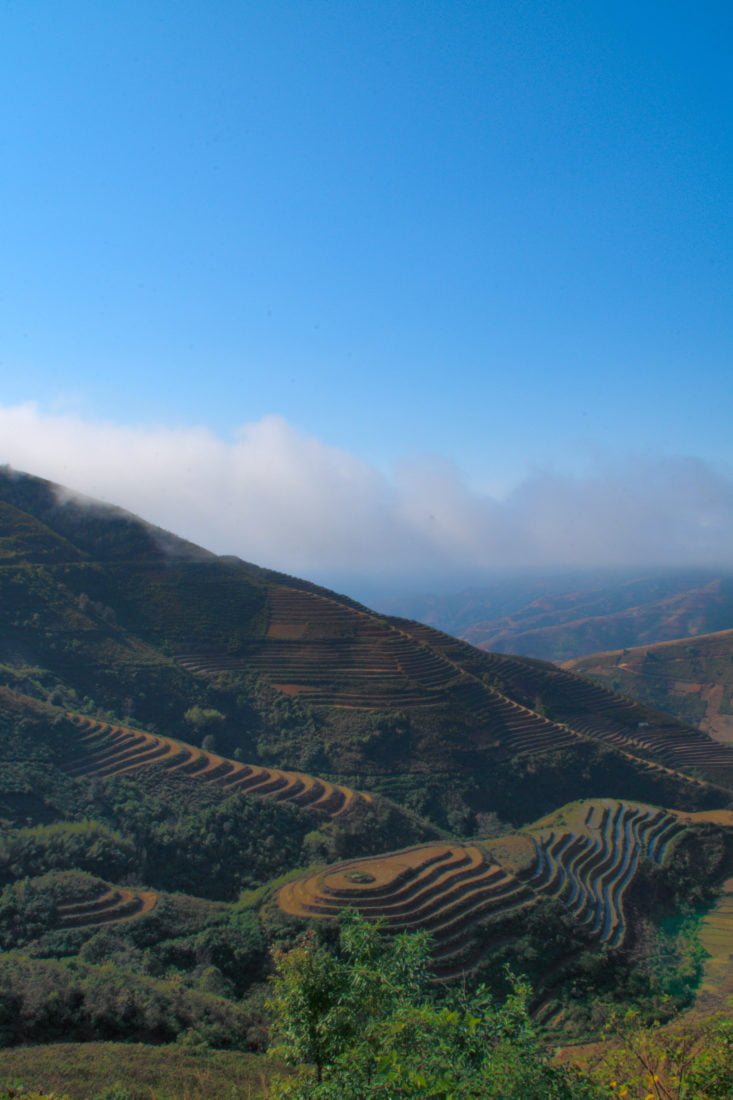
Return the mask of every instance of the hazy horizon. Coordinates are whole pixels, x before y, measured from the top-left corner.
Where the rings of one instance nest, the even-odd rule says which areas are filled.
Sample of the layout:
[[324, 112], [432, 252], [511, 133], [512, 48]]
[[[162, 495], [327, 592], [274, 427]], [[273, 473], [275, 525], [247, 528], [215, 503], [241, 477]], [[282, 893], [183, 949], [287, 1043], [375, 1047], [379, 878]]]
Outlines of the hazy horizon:
[[454, 466], [433, 460], [415, 461], [386, 475], [354, 456], [299, 433], [279, 417], [244, 426], [233, 441], [221, 440], [205, 429], [177, 430], [101, 424], [66, 415], [51, 416], [29, 405], [0, 409], [0, 433], [14, 468], [59, 482], [67, 488], [125, 508], [208, 549], [337, 586], [455, 590], [500, 573], [661, 568], [729, 568], [733, 563], [733, 478], [696, 458], [638, 459], [597, 466], [583, 476], [537, 471], [501, 498], [477, 492]]

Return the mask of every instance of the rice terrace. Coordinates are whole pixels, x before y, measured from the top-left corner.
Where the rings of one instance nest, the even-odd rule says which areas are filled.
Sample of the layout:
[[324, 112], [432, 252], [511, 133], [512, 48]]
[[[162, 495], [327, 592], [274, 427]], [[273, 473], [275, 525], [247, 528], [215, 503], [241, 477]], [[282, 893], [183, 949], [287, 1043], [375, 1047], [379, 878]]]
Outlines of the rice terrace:
[[139, 730], [109, 724], [70, 712], [67, 717], [83, 731], [80, 740], [81, 755], [71, 758], [65, 768], [71, 776], [105, 777], [122, 775], [152, 764], [170, 774], [177, 774], [210, 783], [227, 793], [238, 791], [287, 802], [322, 813], [333, 819], [346, 812], [359, 800], [368, 802], [371, 796], [303, 774], [244, 764], [172, 739], [152, 735]]
[[[281, 888], [277, 899], [284, 912], [305, 918], [332, 919], [348, 907], [371, 919], [379, 919], [387, 933], [422, 928], [433, 936], [436, 974], [444, 978], [465, 976], [476, 947], [471, 930], [488, 922], [499, 924], [544, 897], [556, 898], [590, 940], [618, 948], [627, 932], [623, 900], [643, 859], [661, 865], [671, 859], [675, 844], [683, 841], [685, 826], [678, 816], [652, 807], [619, 802], [597, 801], [572, 805], [517, 834], [502, 837], [498, 843], [466, 846], [429, 845], [379, 857], [336, 865], [308, 878], [294, 880]], [[733, 829], [733, 819], [724, 820]], [[710, 821], [704, 814], [698, 821]]]

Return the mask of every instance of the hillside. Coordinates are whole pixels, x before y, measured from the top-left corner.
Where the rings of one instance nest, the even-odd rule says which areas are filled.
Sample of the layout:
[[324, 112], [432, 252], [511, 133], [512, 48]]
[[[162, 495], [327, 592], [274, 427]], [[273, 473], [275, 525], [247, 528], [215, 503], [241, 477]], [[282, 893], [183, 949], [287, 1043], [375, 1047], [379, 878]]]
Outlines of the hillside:
[[572, 592], [556, 598], [537, 601], [506, 620], [491, 623], [479, 622], [466, 629], [461, 635], [482, 649], [529, 654], [557, 661], [600, 650], [667, 640], [686, 634], [697, 634], [730, 626], [733, 621], [733, 583], [729, 577], [703, 580], [680, 592], [658, 595], [666, 589], [663, 578], [655, 583], [646, 581], [629, 583], [612, 592]]
[[470, 959], [473, 928], [488, 918], [495, 921], [515, 920], [543, 896], [558, 897], [590, 939], [616, 946], [624, 940], [627, 930], [623, 899], [643, 858], [662, 865], [668, 856], [669, 846], [679, 840], [684, 829], [675, 816], [652, 807], [605, 800], [570, 807], [524, 833], [503, 837], [498, 842], [467, 845], [436, 844], [330, 867], [317, 875], [285, 885], [279, 893], [279, 905], [291, 915], [328, 918], [347, 907], [355, 907], [363, 914], [382, 918], [395, 932], [420, 927], [432, 931], [439, 974], [448, 977], [461, 970], [467, 954]]
[[[433, 843], [371, 858], [338, 863], [286, 883], [276, 895], [280, 909], [294, 918], [328, 922], [352, 908], [368, 919], [380, 920], [390, 934], [417, 929], [430, 931], [435, 976], [442, 981], [479, 975], [491, 981], [509, 957], [532, 975], [544, 1016], [579, 1008], [565, 983], [582, 954], [602, 947], [613, 954], [635, 946], [640, 964], [638, 922], [675, 889], [690, 907], [706, 913], [700, 901], [733, 855], [733, 811], [687, 815], [633, 802], [604, 799], [572, 803], [517, 833], [469, 844]], [[725, 894], [713, 920], [706, 914], [702, 923], [707, 935], [718, 932], [717, 976], [720, 983], [733, 981], [730, 960], [722, 951], [732, 943], [729, 930], [720, 914], [725, 913]], [[684, 873], [684, 867], [697, 869], [695, 881]], [[542, 938], [542, 949], [535, 955], [534, 942]]]
[[[630, 1001], [669, 1012], [691, 1000], [691, 980], [680, 937], [667, 938], [661, 926], [684, 906], [709, 904], [729, 864], [729, 810], [733, 797], [733, 749], [681, 722], [543, 661], [486, 653], [435, 629], [396, 617], [386, 617], [316, 585], [200, 549], [117, 509], [6, 469], [0, 482], [0, 1045], [57, 1040], [168, 1043], [184, 1034], [191, 1043], [261, 1051], [268, 1037], [262, 985], [269, 972], [271, 949], [290, 946], [311, 919], [332, 938], [331, 922], [346, 905], [385, 919], [387, 931], [424, 928], [434, 934], [434, 979], [484, 980], [501, 993], [507, 964], [527, 971], [538, 989], [537, 1016], [584, 1034], [595, 1027], [592, 1005], [599, 989], [610, 1005]], [[660, 950], [667, 952], [669, 981], [654, 976]]]
[[603, 686], [619, 691], [643, 704], [663, 710], [700, 729], [723, 743], [733, 743], [733, 630], [723, 630], [715, 633], [681, 638], [658, 644], [598, 653], [567, 663], [565, 667], [584, 674]]
[[[5, 471], [0, 477], [0, 501], [4, 502], [0, 602], [0, 670], [7, 686], [73, 711], [142, 727], [150, 733], [196, 743], [212, 737], [216, 752], [257, 765], [324, 776], [331, 781], [389, 795], [441, 825], [471, 832], [480, 813], [492, 812], [517, 824], [572, 798], [595, 795], [623, 796], [692, 808], [726, 802], [733, 774], [728, 753], [701, 734], [650, 711], [625, 703], [546, 663], [485, 654], [438, 631], [405, 620], [380, 616], [335, 593], [234, 559], [216, 557], [119, 510], [78, 498], [41, 480]], [[706, 786], [689, 775], [690, 766], [710, 781]]]

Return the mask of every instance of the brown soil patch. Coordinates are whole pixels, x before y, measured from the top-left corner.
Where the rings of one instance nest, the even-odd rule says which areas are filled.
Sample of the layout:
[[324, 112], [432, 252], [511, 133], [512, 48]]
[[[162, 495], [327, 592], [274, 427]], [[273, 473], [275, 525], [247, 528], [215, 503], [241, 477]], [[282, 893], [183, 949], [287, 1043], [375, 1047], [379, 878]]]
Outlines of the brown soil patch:
[[710, 823], [733, 828], [733, 811], [722, 809], [718, 810], [700, 811], [692, 813], [687, 813], [671, 810], [670, 813], [674, 813], [681, 820], [686, 823], [693, 824], [705, 824]]
[[724, 684], [706, 684], [702, 689], [701, 695], [706, 707], [705, 716], [700, 725], [700, 729], [723, 743], [733, 743], [733, 715], [721, 714], [720, 709], [724, 696]]
[[291, 640], [299, 640], [303, 638], [307, 630], [308, 624], [303, 622], [299, 623], [270, 623], [265, 636], [270, 639]]
[[703, 685], [696, 682], [677, 680], [672, 682], [670, 689], [673, 693], [680, 694], [692, 694], [701, 693]]

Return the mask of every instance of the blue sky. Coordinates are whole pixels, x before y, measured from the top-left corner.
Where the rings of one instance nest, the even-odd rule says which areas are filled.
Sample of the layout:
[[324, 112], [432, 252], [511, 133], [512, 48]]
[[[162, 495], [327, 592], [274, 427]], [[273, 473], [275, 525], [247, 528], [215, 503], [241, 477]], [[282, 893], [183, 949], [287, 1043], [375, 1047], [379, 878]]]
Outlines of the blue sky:
[[[593, 465], [691, 455], [718, 471], [732, 468], [732, 296], [731, 8], [723, 3], [414, 1], [93, 3], [7, 0], [0, 13], [0, 95], [3, 105], [0, 186], [0, 408], [37, 403], [39, 471], [63, 478], [42, 452], [43, 416], [130, 428], [202, 430], [230, 445], [242, 427], [281, 418], [293, 433], [348, 455], [388, 479], [407, 464], [450, 469], [472, 491], [507, 495], [528, 477], [585, 474]], [[19, 464], [10, 441], [1, 457]]]

